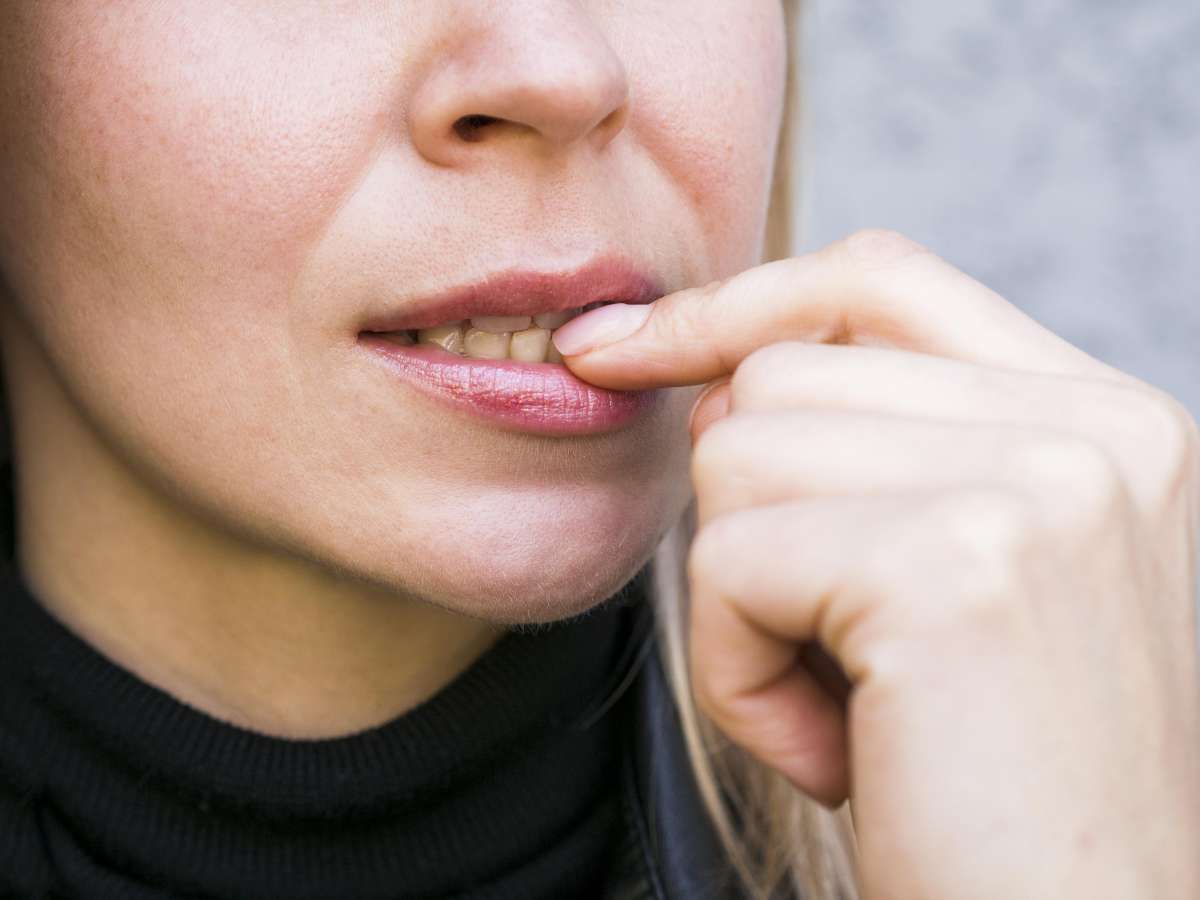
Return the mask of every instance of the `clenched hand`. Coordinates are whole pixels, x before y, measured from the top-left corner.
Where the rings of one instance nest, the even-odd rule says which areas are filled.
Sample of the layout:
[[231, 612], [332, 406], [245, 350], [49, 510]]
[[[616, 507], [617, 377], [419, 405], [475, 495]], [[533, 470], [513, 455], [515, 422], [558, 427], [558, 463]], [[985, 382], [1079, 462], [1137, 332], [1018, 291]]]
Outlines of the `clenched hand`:
[[[555, 341], [573, 373], [597, 386], [626, 389], [709, 383], [692, 414], [693, 466], [700, 526], [688, 560], [692, 595], [691, 664], [697, 701], [724, 731], [809, 794], [831, 805], [851, 798], [867, 897], [931, 900], [1193, 899], [1200, 896], [1200, 709], [1193, 604], [1198, 472], [1196, 425], [1179, 404], [1158, 390], [1101, 363], [1042, 328], [1000, 297], [917, 245], [889, 232], [864, 232], [812, 255], [773, 262], [642, 307], [613, 305], [588, 313], [559, 330]], [[802, 662], [802, 647], [816, 639], [839, 662], [853, 686], [847, 705], [829, 696]]]

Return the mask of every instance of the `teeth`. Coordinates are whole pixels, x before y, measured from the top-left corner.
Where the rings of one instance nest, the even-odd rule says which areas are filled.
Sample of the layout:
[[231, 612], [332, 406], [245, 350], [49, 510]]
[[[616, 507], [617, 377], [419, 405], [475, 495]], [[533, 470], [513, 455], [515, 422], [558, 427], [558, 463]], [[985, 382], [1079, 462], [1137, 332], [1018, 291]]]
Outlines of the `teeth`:
[[533, 317], [534, 323], [541, 328], [553, 330], [564, 324], [577, 314], [579, 310], [563, 310], [553, 312], [539, 313]]
[[464, 337], [459, 325], [455, 323], [433, 327], [428, 329], [422, 329], [418, 331], [418, 342], [422, 344], [433, 344], [441, 347], [445, 350], [460, 355], [464, 354]]
[[529, 329], [532, 320], [530, 316], [489, 316], [487, 317], [475, 317], [471, 319], [471, 325], [479, 330], [496, 334], [508, 333]]
[[550, 343], [550, 331], [544, 328], [534, 327], [524, 330], [518, 331], [512, 334], [508, 355], [512, 360], [527, 362], [541, 362], [545, 360]]
[[[498, 360], [508, 359], [530, 363], [562, 363], [562, 357], [552, 343], [552, 332], [582, 312], [604, 305], [609, 301], [599, 301], [580, 308], [541, 313], [531, 316], [484, 316], [451, 322], [416, 331], [416, 343], [437, 346], [449, 352], [468, 358]], [[414, 344], [413, 332], [398, 331], [381, 334], [385, 339], [401, 345]]]
[[508, 358], [511, 339], [511, 333], [495, 333], [482, 330], [472, 327], [467, 330], [464, 338], [465, 346], [465, 355], [470, 358], [499, 360]]

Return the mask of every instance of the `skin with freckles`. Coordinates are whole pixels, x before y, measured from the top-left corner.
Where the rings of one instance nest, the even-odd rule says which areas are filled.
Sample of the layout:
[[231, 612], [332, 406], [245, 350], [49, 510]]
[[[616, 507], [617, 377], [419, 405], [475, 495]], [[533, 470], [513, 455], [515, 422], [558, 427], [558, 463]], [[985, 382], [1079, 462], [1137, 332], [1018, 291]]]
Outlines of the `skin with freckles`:
[[0, 11], [0, 259], [5, 294], [0, 335], [14, 436], [20, 565], [43, 603], [105, 653], [198, 707], [239, 724], [287, 736], [334, 736], [379, 723], [429, 695], [496, 641], [506, 623], [546, 621], [582, 612], [618, 589], [646, 559], [688, 498], [686, 419], [694, 388], [675, 388], [631, 427], [591, 437], [551, 438], [502, 429], [436, 405], [366, 361], [356, 335], [363, 319], [503, 269], [570, 271], [600, 255], [621, 255], [672, 290], [734, 274], [759, 260], [785, 77], [785, 41], [779, 0], [436, 2], [293, 3], [234, 0], [180, 5], [138, 0], [19, 0]]

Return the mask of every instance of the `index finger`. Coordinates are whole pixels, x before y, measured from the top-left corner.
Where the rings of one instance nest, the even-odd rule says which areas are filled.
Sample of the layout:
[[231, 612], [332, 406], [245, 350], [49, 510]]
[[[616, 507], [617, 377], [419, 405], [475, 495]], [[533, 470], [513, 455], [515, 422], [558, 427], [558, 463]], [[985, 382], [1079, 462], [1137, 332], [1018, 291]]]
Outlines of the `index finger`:
[[640, 389], [703, 383], [731, 373], [743, 359], [759, 347], [785, 340], [889, 346], [1003, 368], [1066, 375], [1124, 379], [1123, 374], [1091, 357], [1033, 320], [999, 295], [913, 241], [891, 231], [863, 231], [814, 253], [763, 264], [725, 280], [667, 295], [646, 306], [611, 304], [575, 318], [555, 332], [554, 342], [571, 372], [588, 382], [613, 389]]

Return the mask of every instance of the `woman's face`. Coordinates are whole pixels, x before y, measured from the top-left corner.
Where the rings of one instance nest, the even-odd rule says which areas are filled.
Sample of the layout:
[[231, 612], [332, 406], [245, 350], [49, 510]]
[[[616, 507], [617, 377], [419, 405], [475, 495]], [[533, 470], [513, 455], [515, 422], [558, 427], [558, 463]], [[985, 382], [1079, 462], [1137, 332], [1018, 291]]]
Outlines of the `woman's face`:
[[383, 315], [419, 315], [423, 299], [504, 271], [568, 272], [601, 258], [644, 274], [667, 292], [725, 277], [758, 262], [783, 91], [786, 47], [780, 0], [219, 0], [189, 4], [131, 0], [14, 0], [0, 12], [0, 266], [8, 292], [3, 341], [8, 364], [26, 367], [13, 391], [44, 380], [41, 403], [59, 402], [119, 463], [189, 516], [256, 544], [467, 612], [513, 622], [575, 613], [615, 589], [642, 563], [687, 499], [687, 415], [695, 389], [668, 390], [619, 425], [552, 435], [474, 414], [397, 376], [361, 338], [365, 322]]

